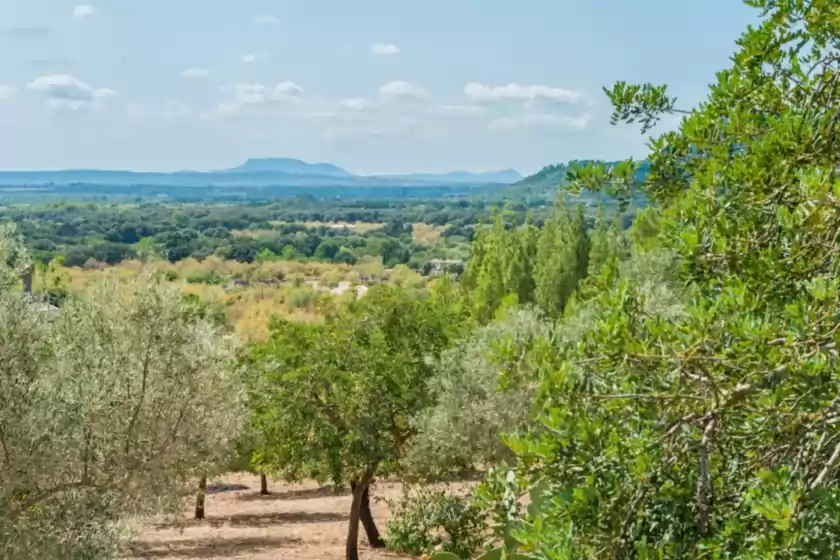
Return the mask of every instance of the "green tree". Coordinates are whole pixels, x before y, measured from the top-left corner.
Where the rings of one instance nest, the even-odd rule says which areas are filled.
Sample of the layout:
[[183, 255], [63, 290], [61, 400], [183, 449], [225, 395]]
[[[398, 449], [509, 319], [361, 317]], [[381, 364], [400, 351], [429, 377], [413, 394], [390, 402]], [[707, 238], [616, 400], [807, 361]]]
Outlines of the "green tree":
[[534, 266], [536, 258], [539, 235], [539, 231], [531, 222], [528, 216], [524, 225], [509, 232], [504, 238], [502, 249], [507, 251], [504, 261], [505, 265], [505, 273], [504, 277], [505, 289], [506, 293], [516, 295], [517, 301], [521, 306], [533, 303], [535, 289]]
[[535, 299], [538, 306], [548, 315], [555, 318], [562, 316], [567, 304], [587, 272], [589, 255], [589, 239], [581, 205], [572, 214], [565, 202], [565, 193], [561, 192], [556, 201], [554, 210], [542, 229], [538, 242], [534, 272], [536, 282]]
[[330, 479], [338, 486], [349, 482], [353, 491], [346, 554], [347, 560], [356, 560], [359, 520], [364, 524], [372, 545], [383, 545], [367, 505], [370, 485], [376, 476], [397, 472], [405, 449], [414, 434], [410, 421], [417, 411], [429, 404], [426, 382], [431, 372], [430, 362], [448, 343], [458, 322], [447, 307], [439, 305], [440, 297], [430, 298], [378, 285], [364, 297], [328, 311], [324, 323], [319, 325], [301, 325], [279, 320], [274, 322], [270, 340], [254, 349], [250, 365], [261, 373], [249, 392], [254, 411], [254, 424], [260, 432], [263, 445], [255, 457], [261, 468], [293, 480], [308, 475], [319, 480]]
[[[706, 101], [685, 115], [679, 129], [651, 140], [650, 171], [643, 187], [659, 208], [638, 232], [636, 256], [663, 255], [674, 285], [684, 285], [679, 312], [657, 302], [663, 282], [649, 280], [640, 285], [622, 279], [577, 310], [591, 316], [580, 341], [553, 355], [545, 354], [541, 393], [545, 411], [532, 434], [512, 441], [523, 485], [541, 480], [548, 486], [543, 516], [527, 516], [515, 534], [521, 548], [551, 558], [831, 558], [840, 552], [840, 446], [836, 424], [840, 391], [837, 317], [840, 312], [840, 229], [837, 127], [840, 6], [835, 2], [750, 0], [746, 3], [762, 10], [762, 22], [743, 33], [731, 67], [719, 73]], [[608, 92], [616, 108], [613, 120], [640, 121], [646, 130], [663, 114], [678, 112], [665, 87], [617, 85]], [[628, 198], [638, 185], [633, 161], [610, 168], [592, 166], [572, 171], [573, 184]]]
[[505, 264], [508, 251], [506, 245], [510, 237], [504, 226], [501, 216], [497, 216], [491, 228], [487, 228], [481, 235], [479, 242], [481, 259], [470, 272], [470, 276], [475, 275], [474, 302], [474, 312], [479, 322], [487, 322], [491, 320], [507, 294], [505, 278]]

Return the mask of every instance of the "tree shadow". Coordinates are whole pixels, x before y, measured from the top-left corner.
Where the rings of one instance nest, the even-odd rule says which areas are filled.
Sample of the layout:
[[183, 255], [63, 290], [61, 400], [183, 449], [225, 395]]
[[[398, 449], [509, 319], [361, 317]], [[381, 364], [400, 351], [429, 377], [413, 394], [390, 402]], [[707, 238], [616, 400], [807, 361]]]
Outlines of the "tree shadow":
[[245, 494], [238, 496], [238, 500], [249, 501], [270, 501], [279, 500], [283, 501], [304, 500], [346, 496], [350, 495], [350, 488], [336, 488], [332, 486], [325, 486], [310, 489], [292, 490], [277, 492], [272, 492], [268, 495], [254, 494]]
[[207, 486], [206, 493], [208, 495], [228, 492], [232, 492], [248, 490], [251, 488], [247, 486], [240, 484], [211, 484]]
[[226, 526], [237, 527], [265, 527], [275, 525], [308, 524], [317, 523], [345, 522], [349, 521], [349, 514], [329, 512], [273, 512], [258, 514], [236, 514], [224, 516], [208, 516], [203, 520], [192, 519], [156, 524], [152, 527], [157, 530], [168, 529], [181, 529], [204, 525], [208, 525], [215, 528]]
[[264, 549], [290, 548], [299, 545], [303, 542], [300, 538], [290, 537], [274, 537], [262, 536], [260, 537], [241, 537], [200, 541], [195, 540], [172, 542], [139, 542], [131, 543], [127, 548], [127, 558], [147, 559], [172, 557], [191, 558], [226, 557], [242, 556]]

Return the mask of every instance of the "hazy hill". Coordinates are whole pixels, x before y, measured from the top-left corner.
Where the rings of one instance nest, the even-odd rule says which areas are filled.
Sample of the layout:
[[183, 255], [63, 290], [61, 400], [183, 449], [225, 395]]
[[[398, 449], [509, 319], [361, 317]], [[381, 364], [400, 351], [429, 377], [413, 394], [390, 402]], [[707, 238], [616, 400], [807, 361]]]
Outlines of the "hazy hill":
[[15, 187], [61, 187], [73, 185], [94, 185], [102, 187], [159, 187], [182, 188], [207, 187], [267, 187], [328, 188], [351, 187], [358, 188], [391, 187], [488, 187], [511, 184], [523, 178], [518, 172], [511, 170], [483, 173], [473, 173], [462, 171], [440, 174], [423, 173], [400, 175], [356, 175], [330, 163], [311, 163], [289, 158], [266, 158], [262, 159], [250, 159], [238, 167], [213, 171], [141, 172], [118, 170], [79, 169], [34, 171], [0, 171], [0, 186]]
[[354, 176], [350, 172], [328, 163], [318, 163], [312, 164], [297, 159], [285, 158], [266, 158], [262, 159], [249, 159], [242, 165], [226, 171], [234, 173], [278, 173], [305, 176], [336, 177], [348, 178]]

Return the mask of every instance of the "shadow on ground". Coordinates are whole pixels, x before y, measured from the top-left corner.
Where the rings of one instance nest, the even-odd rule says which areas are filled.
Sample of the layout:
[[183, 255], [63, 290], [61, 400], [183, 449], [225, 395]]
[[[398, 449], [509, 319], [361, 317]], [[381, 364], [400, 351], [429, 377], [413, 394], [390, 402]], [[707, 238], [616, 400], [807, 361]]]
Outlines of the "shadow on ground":
[[248, 486], [240, 484], [212, 484], [207, 486], [206, 493], [209, 495], [222, 493], [248, 490], [250, 488]]
[[263, 527], [275, 525], [307, 524], [341, 522], [349, 521], [349, 515], [344, 513], [320, 512], [273, 512], [257, 514], [236, 514], [224, 516], [215, 516], [209, 515], [203, 520], [191, 519], [152, 525], [156, 530], [176, 528], [174, 529], [207, 525], [214, 527], [230, 526], [235, 527]]
[[267, 549], [291, 548], [301, 544], [301, 539], [289, 537], [236, 537], [202, 542], [194, 541], [181, 541], [165, 543], [145, 542], [135, 542], [127, 549], [127, 558], [144, 559], [177, 557], [186, 558], [232, 557]]
[[284, 500], [292, 501], [346, 496], [350, 494], [349, 488], [336, 488], [332, 486], [326, 486], [317, 488], [297, 490], [290, 490], [278, 492], [272, 492], [268, 495], [254, 494], [243, 494], [238, 496], [238, 499], [245, 501], [261, 501]]

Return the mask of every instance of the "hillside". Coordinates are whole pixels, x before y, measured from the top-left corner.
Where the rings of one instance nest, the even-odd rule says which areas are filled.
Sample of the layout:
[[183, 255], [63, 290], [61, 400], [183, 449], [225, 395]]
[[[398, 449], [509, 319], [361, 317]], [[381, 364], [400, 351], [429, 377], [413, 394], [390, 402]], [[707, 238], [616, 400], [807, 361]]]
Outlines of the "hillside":
[[[576, 165], [583, 165], [597, 163], [597, 160], [576, 160], [564, 163], [549, 165], [537, 172], [494, 193], [494, 198], [523, 201], [529, 206], [537, 206], [550, 203], [556, 195], [558, 188], [566, 184], [568, 172]], [[586, 204], [596, 204], [601, 201], [609, 203], [606, 197], [590, 193], [582, 193], [579, 198]], [[636, 177], [636, 181], [644, 181], [648, 171], [648, 163], [644, 161]], [[643, 207], [647, 205], [647, 201], [640, 195], [633, 197], [633, 207]], [[607, 167], [615, 166], [619, 162], [604, 162]]]

